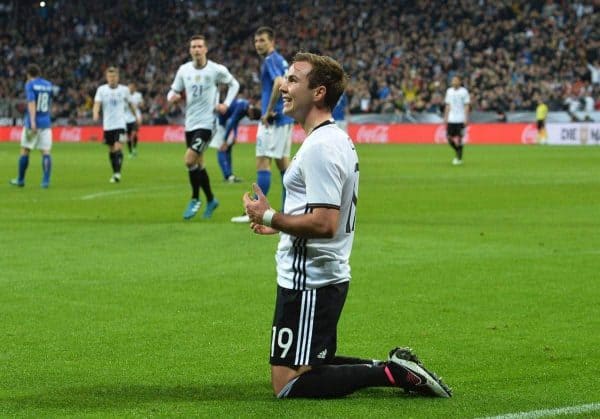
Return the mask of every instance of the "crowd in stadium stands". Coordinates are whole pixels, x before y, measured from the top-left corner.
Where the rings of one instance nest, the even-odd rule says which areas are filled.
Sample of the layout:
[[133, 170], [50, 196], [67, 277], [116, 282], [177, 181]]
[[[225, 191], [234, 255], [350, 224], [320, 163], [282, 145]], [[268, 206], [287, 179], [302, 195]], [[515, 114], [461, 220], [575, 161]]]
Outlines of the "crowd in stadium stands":
[[260, 60], [253, 47], [254, 30], [261, 24], [276, 28], [278, 50], [289, 59], [300, 49], [331, 55], [340, 61], [351, 76], [348, 93], [351, 113], [433, 112], [442, 114], [445, 91], [453, 74], [463, 75], [474, 110], [500, 112], [535, 109], [535, 93], [540, 92], [551, 110], [600, 110], [600, 9], [594, 0], [492, 0], [379, 0], [248, 1], [224, 0], [165, 0], [83, 1], [55, 0], [42, 9], [36, 1], [13, 2], [0, 8], [0, 37], [2, 48], [0, 68], [0, 98], [19, 98], [23, 96], [24, 70], [27, 63], [36, 62], [42, 67], [43, 75], [61, 87], [55, 102], [55, 116], [75, 119], [90, 116], [95, 88], [103, 82], [103, 70], [110, 65], [120, 66], [122, 82], [136, 81], [146, 100], [145, 118], [147, 123], [165, 123], [182, 111], [167, 105], [166, 94], [177, 67], [188, 59], [188, 41], [191, 34], [201, 33], [208, 37], [209, 59], [225, 64], [245, 88], [247, 96], [258, 97]]

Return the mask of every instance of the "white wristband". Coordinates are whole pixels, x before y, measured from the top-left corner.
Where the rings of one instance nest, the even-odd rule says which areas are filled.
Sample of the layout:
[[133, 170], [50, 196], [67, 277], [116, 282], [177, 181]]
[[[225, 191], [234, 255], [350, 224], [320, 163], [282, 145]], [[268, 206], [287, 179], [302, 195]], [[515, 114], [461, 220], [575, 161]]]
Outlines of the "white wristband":
[[272, 208], [268, 208], [263, 215], [262, 220], [263, 225], [271, 227], [272, 219], [276, 212]]

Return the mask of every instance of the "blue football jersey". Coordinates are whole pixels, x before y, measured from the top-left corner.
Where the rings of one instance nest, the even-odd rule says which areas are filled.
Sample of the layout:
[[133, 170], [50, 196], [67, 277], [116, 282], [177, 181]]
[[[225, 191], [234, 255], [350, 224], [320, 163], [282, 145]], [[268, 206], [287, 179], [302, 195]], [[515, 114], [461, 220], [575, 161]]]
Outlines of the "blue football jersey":
[[335, 121], [341, 121], [345, 120], [345, 112], [348, 102], [348, 101], [347, 97], [345, 93], [342, 93], [342, 94], [338, 100], [338, 101], [332, 112], [332, 115]]
[[[261, 98], [262, 114], [265, 115], [273, 87], [274, 81], [279, 76], [284, 77], [287, 71], [289, 66], [286, 60], [278, 52], [274, 51], [266, 57], [261, 67], [261, 85], [262, 93]], [[275, 125], [283, 125], [293, 123], [293, 119], [287, 116], [283, 115], [283, 101], [281, 96], [275, 105], [273, 110], [276, 114], [274, 119]]]
[[[37, 128], [51, 128], [51, 119], [50, 115], [52, 95], [53, 89], [52, 85], [49, 81], [42, 78], [36, 78], [28, 81], [25, 85], [26, 101], [28, 102], [35, 102], [36, 106], [36, 124]], [[28, 108], [27, 106], [25, 114], [25, 128], [31, 128], [31, 122]]]
[[246, 114], [249, 104], [248, 100], [239, 98], [235, 98], [224, 115], [219, 115], [219, 124], [225, 127], [225, 138], [226, 140], [233, 129], [234, 132], [234, 137], [237, 136], [237, 128], [241, 120]]

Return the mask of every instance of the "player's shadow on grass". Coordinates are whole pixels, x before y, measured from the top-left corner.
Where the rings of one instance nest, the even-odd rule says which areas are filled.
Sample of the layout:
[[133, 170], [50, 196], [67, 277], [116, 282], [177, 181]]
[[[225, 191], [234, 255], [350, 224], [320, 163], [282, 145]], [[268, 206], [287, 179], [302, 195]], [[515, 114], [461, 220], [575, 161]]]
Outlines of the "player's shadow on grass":
[[[67, 387], [54, 390], [50, 389], [44, 393], [20, 396], [0, 398], [0, 405], [13, 411], [35, 409], [59, 409], [70, 410], [93, 409], [103, 409], [133, 407], [146, 404], [161, 403], [223, 401], [238, 402], [278, 400], [272, 395], [270, 383], [262, 381], [247, 383], [179, 386], [137, 385], [98, 386]], [[357, 392], [351, 398], [366, 398], [373, 399], [398, 397], [397, 389], [372, 388]]]

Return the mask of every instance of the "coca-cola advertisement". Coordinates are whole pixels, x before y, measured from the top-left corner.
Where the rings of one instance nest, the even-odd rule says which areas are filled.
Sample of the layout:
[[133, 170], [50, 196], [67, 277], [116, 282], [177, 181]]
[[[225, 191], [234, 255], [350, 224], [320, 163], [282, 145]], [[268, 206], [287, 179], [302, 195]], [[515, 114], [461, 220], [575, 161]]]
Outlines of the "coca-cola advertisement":
[[[352, 124], [348, 124], [348, 133], [355, 143], [386, 144], [446, 144], [446, 126], [441, 124]], [[472, 144], [535, 144], [537, 136], [537, 127], [530, 123], [494, 123], [492, 124], [470, 124], [466, 126], [464, 142]], [[548, 124], [548, 144], [565, 145], [600, 145], [600, 125], [596, 123], [581, 124]], [[141, 126], [138, 139], [142, 142], [154, 142], [179, 143], [185, 140], [184, 126], [176, 125], [168, 126]], [[72, 127], [60, 127], [53, 127], [53, 137], [55, 142], [80, 142], [101, 141], [103, 134], [101, 126]], [[257, 124], [239, 126], [237, 139], [239, 143], [254, 143], [256, 139]], [[0, 141], [21, 141], [22, 126], [0, 127]], [[301, 143], [306, 135], [300, 125], [293, 125], [292, 142]]]
[[[353, 138], [356, 143], [389, 143], [389, 133], [390, 125], [382, 125], [384, 124], [376, 125], [368, 125], [359, 125], [355, 135]], [[350, 126], [349, 129], [352, 138], [352, 126]]]

